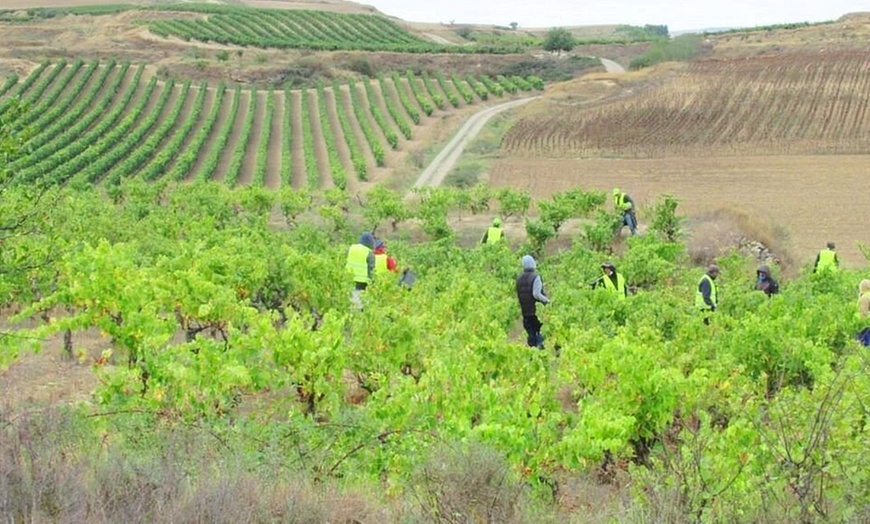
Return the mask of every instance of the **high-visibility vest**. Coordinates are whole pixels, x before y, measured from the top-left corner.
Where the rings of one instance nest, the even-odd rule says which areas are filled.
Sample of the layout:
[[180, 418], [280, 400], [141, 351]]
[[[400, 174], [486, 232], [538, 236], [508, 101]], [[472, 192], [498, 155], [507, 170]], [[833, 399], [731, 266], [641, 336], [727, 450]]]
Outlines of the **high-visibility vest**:
[[630, 210], [632, 206], [625, 200], [626, 194], [624, 193], [620, 193], [614, 196], [614, 206], [617, 211], [624, 212]]
[[501, 241], [503, 237], [503, 232], [502, 228], [493, 226], [488, 228], [487, 237], [487, 244], [495, 244]]
[[836, 252], [827, 248], [820, 251], [818, 261], [816, 268], [816, 272], [820, 273], [826, 271], [836, 271], [837, 269]]
[[605, 274], [603, 278], [604, 288], [609, 291], [616, 293], [618, 297], [625, 298], [625, 281], [623, 276], [620, 272], [615, 272], [617, 281], [615, 285], [610, 277]]
[[711, 290], [710, 293], [710, 299], [714, 306], [718, 306], [718, 302], [717, 289], [714, 280], [709, 275], [705, 274], [700, 279], [696, 296], [695, 305], [700, 309], [709, 309], [709, 305], [707, 305], [700, 290], [700, 285], [705, 279], [709, 281]]
[[385, 274], [389, 272], [388, 263], [388, 256], [385, 252], [380, 254], [375, 254], [375, 274]]
[[347, 271], [353, 275], [354, 282], [370, 284], [368, 266], [368, 257], [372, 250], [363, 244], [352, 244], [348, 251], [346, 267]]

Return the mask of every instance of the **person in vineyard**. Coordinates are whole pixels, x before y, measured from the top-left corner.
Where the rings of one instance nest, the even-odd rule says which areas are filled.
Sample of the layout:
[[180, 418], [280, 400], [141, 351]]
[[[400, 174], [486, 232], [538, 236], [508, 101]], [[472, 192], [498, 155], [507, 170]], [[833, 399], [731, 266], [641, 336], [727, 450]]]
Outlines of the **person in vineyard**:
[[612, 262], [608, 261], [602, 264], [601, 267], [603, 274], [600, 278], [593, 282], [593, 288], [600, 289], [613, 293], [619, 298], [623, 298], [627, 297], [628, 293], [625, 281], [623, 274], [618, 272], [615, 266]]
[[378, 239], [374, 243], [375, 266], [374, 272], [376, 276], [398, 271], [398, 267], [396, 259], [386, 253], [386, 244], [384, 240]]
[[864, 278], [859, 285], [858, 314], [859, 319], [863, 322], [865, 327], [858, 332], [856, 336], [857, 340], [864, 346], [870, 346], [870, 326], [866, 325], [870, 316], [870, 280]]
[[814, 265], [814, 273], [836, 272], [839, 267], [839, 261], [835, 249], [835, 244], [832, 242], [828, 242], [825, 249], [822, 249], [817, 256]]
[[720, 270], [716, 264], [712, 264], [707, 267], [706, 273], [701, 278], [697, 287], [695, 302], [695, 306], [704, 314], [704, 323], [709, 325], [710, 313], [715, 312], [718, 306], [718, 295], [715, 281], [719, 274]]
[[623, 225], [628, 226], [632, 235], [636, 234], [637, 221], [636, 214], [636, 207], [632, 198], [627, 194], [623, 192], [618, 188], [614, 188], [612, 192], [615, 211], [622, 213]]
[[354, 282], [354, 289], [351, 296], [352, 303], [359, 309], [362, 309], [361, 293], [365, 290], [372, 279], [375, 267], [375, 256], [373, 251], [374, 245], [374, 236], [369, 232], [365, 232], [361, 234], [358, 243], [351, 245], [348, 251], [346, 265], [347, 272], [351, 274]]
[[548, 304], [550, 300], [545, 293], [541, 276], [536, 271], [537, 265], [535, 259], [530, 255], [526, 255], [521, 258], [523, 271], [516, 279], [516, 290], [523, 318], [523, 326], [527, 333], [527, 342], [529, 347], [536, 347], [544, 350], [544, 339], [541, 333], [542, 323], [537, 316], [537, 303]]
[[493, 219], [492, 224], [485, 233], [482, 238], [481, 243], [491, 245], [505, 241], [504, 234], [500, 218], [497, 217]]
[[771, 275], [770, 269], [768, 265], [761, 265], [757, 270], [757, 277], [754, 289], [762, 291], [769, 297], [779, 292], [779, 284]]

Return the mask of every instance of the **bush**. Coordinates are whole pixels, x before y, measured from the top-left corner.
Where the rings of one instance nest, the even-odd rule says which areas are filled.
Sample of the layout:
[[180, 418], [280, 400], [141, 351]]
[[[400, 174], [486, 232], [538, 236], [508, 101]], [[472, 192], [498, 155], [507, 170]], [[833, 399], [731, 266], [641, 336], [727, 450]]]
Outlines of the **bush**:
[[505, 458], [498, 452], [479, 444], [473, 444], [466, 450], [459, 450], [446, 447], [436, 450], [417, 472], [414, 479], [414, 495], [427, 522], [451, 523], [462, 522], [494, 522], [503, 523], [518, 522], [520, 518], [519, 510], [523, 490], [512, 477]]

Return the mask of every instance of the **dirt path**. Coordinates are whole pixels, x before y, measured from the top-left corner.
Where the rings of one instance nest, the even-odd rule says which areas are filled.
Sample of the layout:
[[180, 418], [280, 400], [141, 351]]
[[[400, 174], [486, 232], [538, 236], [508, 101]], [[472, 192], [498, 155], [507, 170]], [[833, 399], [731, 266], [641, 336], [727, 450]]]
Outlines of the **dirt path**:
[[614, 61], [607, 59], [599, 57], [600, 62], [605, 68], [608, 73], [625, 73], [626, 69], [621, 65]]
[[282, 183], [281, 179], [282, 155], [285, 139], [283, 136], [283, 121], [286, 117], [284, 94], [280, 91], [274, 94], [274, 108], [266, 166], [265, 186], [270, 189], [275, 190], [279, 189]]
[[441, 184], [444, 178], [450, 171], [468, 144], [481, 130], [492, 117], [504, 111], [527, 103], [539, 97], [535, 96], [507, 102], [481, 110], [470, 117], [446, 146], [420, 175], [414, 185], [415, 188], [425, 186], [437, 186]]

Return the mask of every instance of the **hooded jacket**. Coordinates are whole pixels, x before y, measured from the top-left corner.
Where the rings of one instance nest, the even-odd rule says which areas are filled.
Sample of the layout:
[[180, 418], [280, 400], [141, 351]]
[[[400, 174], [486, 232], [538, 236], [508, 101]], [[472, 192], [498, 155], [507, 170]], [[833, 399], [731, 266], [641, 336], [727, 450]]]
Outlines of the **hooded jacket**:
[[757, 270], [757, 277], [754, 289], [756, 290], [763, 291], [767, 296], [771, 296], [779, 292], [779, 287], [778, 283], [771, 275], [770, 269], [768, 265], [760, 265]]
[[523, 272], [518, 277], [516, 283], [516, 290], [523, 316], [532, 316], [536, 315], [536, 303], [539, 302], [545, 304], [549, 303], [549, 299], [544, 292], [542, 280], [536, 271], [536, 262], [531, 255], [525, 255], [522, 259]]
[[859, 292], [858, 307], [860, 318], [867, 318], [870, 314], [870, 280], [864, 278], [859, 285]]

